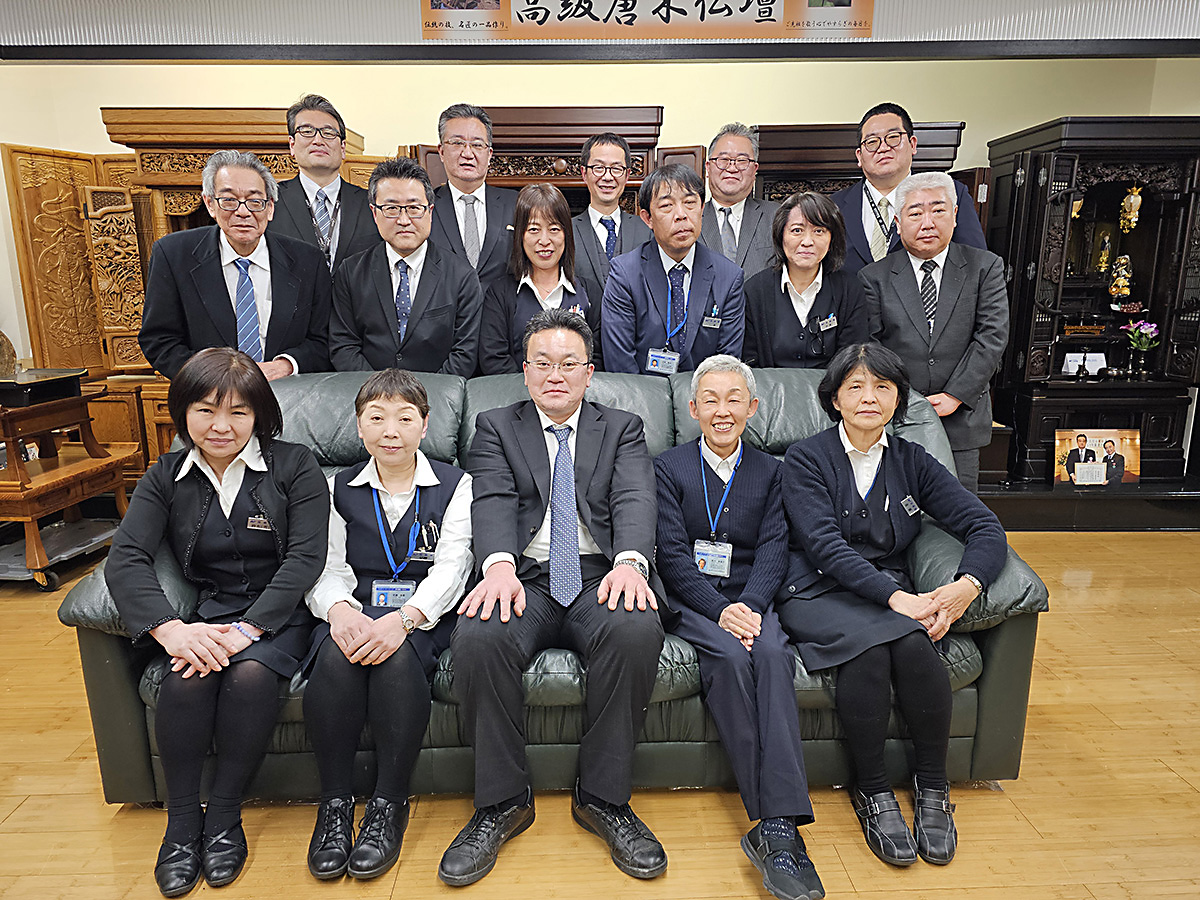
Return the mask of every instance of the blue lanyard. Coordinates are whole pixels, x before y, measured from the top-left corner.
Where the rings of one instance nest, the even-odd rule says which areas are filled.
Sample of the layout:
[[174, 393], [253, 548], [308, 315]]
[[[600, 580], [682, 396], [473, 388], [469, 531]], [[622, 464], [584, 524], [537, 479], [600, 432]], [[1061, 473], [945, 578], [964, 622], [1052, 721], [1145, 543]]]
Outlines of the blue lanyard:
[[[666, 347], [669, 348], [672, 339], [685, 325], [688, 317], [688, 313], [690, 305], [690, 297], [691, 285], [689, 280], [688, 290], [685, 293], [685, 305], [684, 316], [674, 329], [668, 329], [666, 337]], [[671, 310], [670, 290], [668, 290], [667, 316], [666, 320], [669, 326]]]
[[414, 520], [409, 532], [409, 543], [408, 552], [404, 560], [397, 566], [390, 545], [389, 537], [382, 513], [377, 489], [372, 488], [374, 505], [383, 548], [392, 571], [392, 580], [396, 580], [406, 567], [416, 549], [416, 540], [419, 528], [419, 497], [420, 489], [417, 485], [415, 501]]
[[744, 451], [744, 442], [739, 450], [738, 458], [735, 462], [734, 469], [725, 487], [716, 517], [712, 515], [707, 486], [704, 457], [701, 450], [700, 465], [707, 515], [711, 531], [711, 538], [715, 540], [718, 523], [723, 510]]

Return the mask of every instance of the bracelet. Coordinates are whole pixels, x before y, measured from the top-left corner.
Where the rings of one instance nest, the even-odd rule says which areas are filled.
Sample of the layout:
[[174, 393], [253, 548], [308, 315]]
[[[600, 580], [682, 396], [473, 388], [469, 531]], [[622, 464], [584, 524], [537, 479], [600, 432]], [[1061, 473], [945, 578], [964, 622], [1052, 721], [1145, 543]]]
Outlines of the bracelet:
[[253, 642], [257, 642], [261, 640], [261, 635], [254, 635], [247, 631], [238, 621], [232, 624], [232, 627], [244, 636]]
[[649, 572], [646, 566], [636, 559], [632, 558], [624, 558], [624, 559], [617, 561], [615, 565], [627, 565], [633, 567], [642, 575], [643, 579], [648, 579]]
[[977, 588], [977, 596], [982, 596], [984, 592], [984, 587], [981, 581], [973, 575], [969, 573], [962, 573], [959, 577], [966, 579]]

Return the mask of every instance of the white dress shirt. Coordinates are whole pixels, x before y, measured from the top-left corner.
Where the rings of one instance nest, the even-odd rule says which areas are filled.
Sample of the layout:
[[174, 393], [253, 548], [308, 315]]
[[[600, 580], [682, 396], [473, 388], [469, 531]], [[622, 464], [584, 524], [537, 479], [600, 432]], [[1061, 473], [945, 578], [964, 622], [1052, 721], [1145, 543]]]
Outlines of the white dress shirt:
[[[255, 248], [247, 257], [251, 262], [248, 273], [254, 290], [255, 304], [259, 322], [259, 338], [263, 348], [263, 355], [265, 360], [266, 338], [272, 311], [270, 258], [267, 243], [268, 238], [264, 233]], [[231, 246], [225, 233], [221, 230], [219, 238], [220, 261], [231, 304], [236, 314], [237, 284], [240, 273], [235, 261], [242, 257]], [[292, 366], [292, 374], [299, 374], [298, 362], [289, 354], [278, 354], [275, 359], [286, 359]]]
[[193, 466], [206, 476], [216, 491], [220, 506], [227, 519], [244, 480], [244, 475], [247, 468], [266, 473], [267, 467], [256, 435], [252, 434], [246, 444], [225, 470], [222, 476], [218, 476], [197, 447], [192, 447], [176, 475], [175, 482], [180, 481], [189, 473]]
[[[309, 208], [315, 217], [318, 202], [316, 196], [318, 190], [323, 190], [326, 196], [325, 209], [330, 218], [331, 224], [329, 255], [331, 260], [335, 258], [341, 222], [341, 211], [337, 204], [342, 183], [340, 176], [335, 176], [334, 180], [323, 188], [311, 179], [301, 170], [299, 174], [299, 180], [307, 199]], [[332, 216], [336, 207], [339, 213], [336, 219]]]
[[[735, 239], [740, 247], [740, 232], [746, 201], [746, 197], [729, 207], [731, 211], [729, 215], [730, 223]], [[723, 225], [725, 216], [719, 212], [722, 206], [714, 200], [709, 201], [712, 205], [719, 233]]]
[[[895, 188], [889, 193], [885, 195], [876, 189], [869, 181], [864, 179], [865, 190], [862, 202], [862, 219], [864, 231], [869, 244], [872, 236], [877, 229], [878, 225], [875, 215], [868, 200], [867, 193], [877, 206], [881, 198], [886, 197], [889, 207], [888, 213], [883, 216], [885, 222], [890, 228], [895, 219], [898, 212], [895, 208], [896, 194]], [[884, 210], [879, 209], [881, 216]]]
[[[931, 274], [940, 297], [940, 287], [945, 263], [948, 253], [948, 246], [932, 258], [936, 265]], [[921, 268], [925, 260], [915, 256], [910, 253], [908, 255], [913, 268], [918, 288], [919, 289], [925, 275]]]
[[[419, 627], [425, 630], [434, 628], [441, 616], [454, 607], [463, 594], [473, 566], [471, 547], [471, 527], [472, 477], [464, 472], [457, 485], [444, 514], [432, 565], [406, 604], [420, 610], [428, 620]], [[329, 610], [338, 602], [345, 602], [361, 612], [362, 605], [352, 596], [357, 584], [356, 574], [346, 560], [346, 522], [332, 505], [329, 520], [329, 540], [325, 568], [315, 584], [306, 595], [306, 601], [314, 616], [328, 621]], [[394, 495], [389, 493], [383, 485], [374, 459], [370, 459], [360, 474], [349, 481], [350, 486], [368, 485], [377, 490], [381, 507], [390, 529], [395, 529], [411, 505], [417, 487], [430, 487], [441, 483], [422, 451], [418, 450], [413, 482], [409, 489]], [[332, 499], [335, 477], [329, 477], [329, 487]], [[385, 580], [391, 573], [379, 572], [378, 577]]]
[[790, 300], [802, 327], [807, 326], [808, 318], [815, 300], [821, 289], [823, 281], [823, 265], [819, 265], [817, 274], [812, 283], [804, 291], [797, 292], [789, 279], [786, 264], [782, 273], [782, 288]]
[[[845, 430], [844, 422], [839, 422], [838, 433], [849, 460], [854, 475], [857, 492], [864, 500], [870, 491], [875, 480], [885, 449], [888, 445], [888, 436], [885, 430], [877, 441], [864, 453], [853, 446]], [[885, 502], [885, 511], [888, 507], [888, 502]]]
[[416, 294], [427, 253], [428, 241], [424, 241], [418, 248], [410, 252], [406, 257], [402, 257], [391, 245], [385, 242], [385, 252], [388, 260], [393, 302], [400, 287], [400, 275], [396, 264], [402, 258], [408, 266], [409, 290], [410, 300], [415, 304]]
[[522, 286], [528, 286], [543, 309], [571, 308], [563, 302], [565, 293], [575, 294], [576, 290], [570, 281], [566, 279], [565, 274], [560, 267], [558, 284], [543, 298], [533, 282], [531, 275], [523, 276], [518, 286], [518, 292]]
[[[487, 220], [485, 195], [486, 183], [482, 183], [471, 195], [478, 201], [473, 205], [477, 221], [481, 252], [485, 238]], [[465, 244], [465, 230], [464, 221], [465, 205], [461, 199], [465, 194], [449, 182], [447, 182], [454, 204], [455, 213], [460, 235]]]
[[700, 452], [703, 459], [717, 475], [723, 483], [728, 484], [733, 475], [742, 447], [740, 437], [737, 445], [729, 456], [723, 459], [710, 449], [702, 436], [699, 440]]
[[618, 243], [620, 238], [621, 224], [621, 212], [619, 208], [610, 214], [602, 213], [589, 205], [588, 214], [593, 229], [600, 243], [601, 249], [605, 248], [609, 232], [600, 219], [607, 217], [611, 219], [614, 224], [614, 231]]

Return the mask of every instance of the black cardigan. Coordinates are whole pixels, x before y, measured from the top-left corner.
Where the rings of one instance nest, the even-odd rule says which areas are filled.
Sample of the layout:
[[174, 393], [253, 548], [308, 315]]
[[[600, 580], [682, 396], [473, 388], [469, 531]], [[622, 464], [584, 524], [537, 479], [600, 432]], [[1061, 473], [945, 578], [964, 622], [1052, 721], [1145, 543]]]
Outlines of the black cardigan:
[[[479, 359], [479, 370], [483, 375], [522, 373], [523, 352], [522, 339], [527, 321], [542, 308], [533, 291], [527, 286], [520, 286], [518, 280], [509, 273], [485, 286], [485, 295], [480, 328]], [[565, 292], [566, 309], [579, 306], [593, 334], [593, 348], [592, 361], [597, 370], [602, 370], [600, 339], [600, 317], [602, 290], [600, 286], [589, 279], [577, 276], [574, 282], [576, 293]]]
[[787, 333], [794, 334], [800, 326], [793, 312], [785, 322], [777, 322], [777, 302], [781, 297], [790, 308], [791, 303], [781, 286], [781, 271], [773, 268], [755, 274], [745, 282], [746, 310], [746, 326], [742, 359], [749, 365], [762, 368], [783, 367], [826, 368], [835, 353], [845, 346], [870, 340], [869, 325], [862, 287], [856, 277], [848, 275], [842, 270], [833, 271], [823, 270], [821, 287], [811, 309], [809, 320], [827, 318], [832, 312], [836, 317], [837, 325], [822, 333], [824, 353], [809, 353], [809, 343], [805, 341], [805, 354], [799, 358], [777, 354], [776, 336]]

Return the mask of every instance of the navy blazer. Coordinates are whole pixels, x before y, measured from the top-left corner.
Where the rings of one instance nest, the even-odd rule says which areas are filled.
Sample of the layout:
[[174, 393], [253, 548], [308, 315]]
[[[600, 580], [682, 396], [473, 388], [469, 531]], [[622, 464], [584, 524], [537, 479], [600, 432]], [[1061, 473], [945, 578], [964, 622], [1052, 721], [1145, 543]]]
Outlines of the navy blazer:
[[[487, 222], [485, 234], [481, 236], [481, 249], [475, 270], [481, 285], [485, 285], [507, 273], [512, 248], [513, 230], [517, 192], [487, 184], [485, 192], [486, 216]], [[453, 197], [448, 184], [443, 184], [435, 190], [432, 225], [429, 241], [449, 255], [454, 255], [469, 265], [458, 224]]]
[[[772, 267], [751, 277], [746, 283], [746, 331], [742, 358], [748, 365], [765, 368], [782, 367], [825, 368], [836, 352], [846, 346], [871, 340], [869, 322], [862, 288], [857, 278], [843, 270], [823, 271], [821, 287], [810, 311], [801, 355], [787, 354], [781, 345], [786, 337], [791, 345], [801, 327], [793, 311], [782, 322], [776, 317], [781, 300], [791, 310], [791, 301], [781, 285], [782, 273]], [[837, 325], [822, 331], [818, 323], [833, 315]]]
[[[658, 245], [651, 239], [638, 249], [614, 259], [603, 297], [601, 321], [601, 338], [606, 371], [648, 375], [646, 367], [649, 350], [666, 347], [669, 286]], [[719, 353], [740, 357], [743, 349], [745, 302], [743, 290], [744, 275], [740, 267], [700, 244], [695, 244], [694, 271], [689, 286], [687, 316], [678, 371], [692, 370], [707, 357]], [[719, 327], [707, 327], [702, 324], [707, 317], [720, 319]]]
[[[782, 481], [784, 505], [790, 528], [790, 567], [777, 599], [796, 597], [827, 574], [853, 593], [884, 606], [897, 588], [896, 582], [857, 553], [848, 543], [850, 512], [858, 495], [852, 468], [835, 426], [792, 445], [784, 456]], [[917, 536], [922, 526], [922, 512], [932, 517], [966, 545], [957, 573], [972, 574], [986, 587], [998, 577], [1007, 557], [1006, 537], [998, 518], [974, 495], [961, 486], [956, 477], [921, 446], [889, 434], [885, 485], [897, 552], [903, 552]], [[910, 496], [920, 509], [910, 515], [903, 501]]]
[[[606, 282], [612, 265], [592, 225], [589, 212], [586, 210], [572, 218], [573, 237], [575, 249], [575, 265], [577, 277], [592, 279], [602, 288]], [[622, 211], [618, 211], [620, 222], [617, 234], [616, 257], [639, 247], [652, 237], [650, 229], [638, 216]]]
[[720, 512], [716, 540], [733, 544], [733, 558], [729, 577], [717, 578], [698, 571], [692, 549], [696, 540], [710, 541], [711, 532], [700, 469], [704, 465], [710, 506], [716, 515], [726, 486], [702, 458], [697, 441], [691, 441], [661, 453], [654, 461], [658, 503], [656, 564], [670, 598], [716, 621], [729, 603], [742, 602], [760, 614], [767, 611], [787, 571], [787, 528], [782, 501], [780, 461], [742, 442], [743, 455], [731, 483], [726, 512]]
[[[373, 246], [382, 240], [371, 214], [367, 191], [342, 179], [338, 196], [338, 237], [331, 269], [335, 270], [346, 259]], [[275, 214], [267, 228], [268, 235], [284, 235], [320, 248], [306, 195], [298, 177], [279, 182], [279, 198], [275, 206]]]
[[[154, 243], [150, 259], [139, 344], [149, 364], [170, 379], [194, 353], [208, 347], [238, 347], [237, 324], [233, 303], [220, 264], [219, 226], [215, 225], [168, 234]], [[330, 369], [327, 339], [330, 311], [330, 272], [320, 249], [281, 235], [265, 235], [271, 269], [271, 319], [268, 324], [263, 355], [267, 361], [285, 353], [295, 359], [301, 373], [321, 372]]]
[[[853, 275], [860, 269], [874, 261], [870, 251], [869, 239], [863, 229], [862, 207], [866, 179], [862, 179], [832, 194], [830, 198], [842, 212], [846, 231], [846, 259], [841, 270]], [[957, 224], [951, 241], [984, 250], [988, 249], [981, 225], [968, 187], [955, 179], [957, 198]], [[901, 249], [897, 226], [893, 227], [888, 253], [894, 253]]]
[[[528, 285], [521, 286], [513, 275], [507, 275], [488, 286], [485, 293], [479, 343], [479, 368], [483, 375], [521, 373], [524, 357], [523, 338], [526, 325], [531, 317], [544, 309]], [[594, 342], [592, 361], [598, 370], [602, 368], [598, 340], [600, 329], [600, 299], [603, 293], [598, 285], [589, 279], [577, 277], [574, 283], [575, 293], [565, 292], [564, 305], [567, 309], [578, 308], [593, 332]]]

